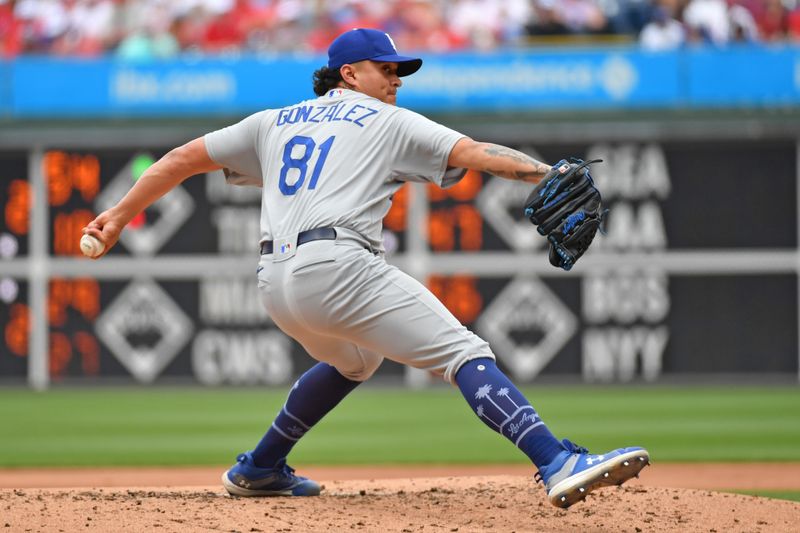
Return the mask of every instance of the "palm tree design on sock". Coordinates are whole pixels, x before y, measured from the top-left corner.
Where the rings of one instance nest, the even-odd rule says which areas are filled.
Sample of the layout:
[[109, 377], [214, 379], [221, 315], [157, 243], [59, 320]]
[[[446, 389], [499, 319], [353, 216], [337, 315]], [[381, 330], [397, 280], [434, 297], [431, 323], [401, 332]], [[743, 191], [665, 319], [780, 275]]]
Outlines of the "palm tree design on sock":
[[519, 409], [519, 405], [517, 405], [515, 401], [510, 397], [509, 392], [510, 392], [508, 387], [502, 387], [496, 392], [496, 396], [499, 397], [504, 397], [508, 399], [514, 407], [515, 409]]
[[479, 417], [480, 418], [484, 418], [490, 423], [499, 429], [500, 429], [500, 425], [495, 422], [490, 418], [487, 416], [484, 417], [485, 412], [483, 404], [479, 404], [476, 409], [476, 413]]
[[[475, 400], [487, 399], [502, 415], [504, 420], [509, 418], [509, 414], [494, 401], [491, 396], [492, 386], [491, 384], [485, 384], [477, 389], [475, 396]], [[494, 424], [499, 426], [500, 425], [493, 421]], [[489, 419], [488, 414], [485, 418]]]

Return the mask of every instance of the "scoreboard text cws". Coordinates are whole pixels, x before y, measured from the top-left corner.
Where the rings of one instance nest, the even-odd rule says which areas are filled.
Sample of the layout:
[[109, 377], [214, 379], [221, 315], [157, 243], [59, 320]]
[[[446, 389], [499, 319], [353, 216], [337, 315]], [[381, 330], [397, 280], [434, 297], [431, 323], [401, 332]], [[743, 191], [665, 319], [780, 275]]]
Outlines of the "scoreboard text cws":
[[[637, 143], [520, 147], [543, 161], [553, 161], [567, 154], [606, 160], [592, 172], [611, 210], [608, 235], [598, 239], [586, 259], [568, 276], [546, 266], [544, 241], [521, 215], [520, 206], [531, 186], [471, 172], [453, 189], [427, 188], [427, 284], [458, 318], [489, 341], [504, 366], [521, 382], [543, 375], [570, 374], [594, 381], [656, 380], [666, 375], [693, 372], [797, 373], [797, 272], [752, 269], [753, 258], [777, 250], [797, 250], [796, 153], [794, 141], [752, 143]], [[123, 281], [99, 274], [96, 278], [62, 277], [55, 268], [49, 284], [50, 376], [120, 376], [146, 382], [167, 378], [189, 378], [205, 384], [286, 383], [312, 363], [299, 347], [280, 333], [264, 313], [254, 283], [261, 189], [227, 186], [219, 173], [190, 179], [136, 219], [109, 257], [153, 257], [153, 271]], [[48, 186], [50, 258], [78, 256], [79, 229], [98, 212], [113, 204], [166, 148], [93, 151], [52, 149], [44, 153], [41, 174]], [[29, 247], [30, 188], [27, 152], [4, 152], [0, 193], [4, 215], [0, 229], [0, 261], [26, 258]], [[28, 326], [26, 278], [5, 276], [0, 262], [0, 318], [3, 335], [0, 354], [0, 375], [24, 377]], [[391, 257], [408, 259], [419, 247], [408, 246], [408, 191], [406, 186], [395, 195], [393, 207], [385, 220], [385, 241]], [[206, 277], [198, 260], [240, 256], [243, 267], [227, 276]], [[185, 279], [159, 279], [157, 265], [164, 257], [186, 263]], [[491, 253], [497, 263], [476, 273], [475, 261]], [[770, 188], [754, 180], [769, 166]], [[383, 374], [400, 373], [398, 367], [386, 364]], [[734, 210], [747, 197], [748, 210]], [[588, 269], [593, 257], [604, 259]]]

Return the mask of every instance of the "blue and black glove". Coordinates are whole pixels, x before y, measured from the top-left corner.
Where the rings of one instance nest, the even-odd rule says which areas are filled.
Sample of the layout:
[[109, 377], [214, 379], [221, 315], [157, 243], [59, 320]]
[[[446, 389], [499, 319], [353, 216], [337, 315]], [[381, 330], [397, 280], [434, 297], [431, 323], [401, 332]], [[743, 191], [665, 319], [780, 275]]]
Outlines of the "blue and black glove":
[[525, 214], [533, 224], [537, 226], [537, 231], [546, 237], [550, 245], [549, 260], [552, 265], [568, 271], [589, 247], [609, 211], [602, 208], [601, 196], [590, 175], [588, 166], [603, 160], [595, 160], [586, 162], [572, 157], [570, 161], [562, 160], [556, 163], [525, 201]]

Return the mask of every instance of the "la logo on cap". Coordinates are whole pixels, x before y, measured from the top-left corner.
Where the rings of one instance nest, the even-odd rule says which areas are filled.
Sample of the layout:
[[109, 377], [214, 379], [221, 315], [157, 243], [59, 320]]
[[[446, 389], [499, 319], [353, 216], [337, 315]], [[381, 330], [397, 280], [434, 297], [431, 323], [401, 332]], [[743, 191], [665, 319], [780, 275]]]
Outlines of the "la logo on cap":
[[397, 52], [397, 48], [393, 40], [389, 34], [388, 33], [384, 33], [395, 52], [395, 53]]
[[398, 64], [397, 75], [402, 77], [416, 72], [422, 65], [421, 58], [399, 55], [396, 45], [390, 35], [384, 31], [368, 28], [356, 28], [340, 34], [331, 44], [328, 49], [328, 68], [337, 69], [346, 64], [352, 64], [360, 61], [369, 60], [377, 62], [389, 62]]

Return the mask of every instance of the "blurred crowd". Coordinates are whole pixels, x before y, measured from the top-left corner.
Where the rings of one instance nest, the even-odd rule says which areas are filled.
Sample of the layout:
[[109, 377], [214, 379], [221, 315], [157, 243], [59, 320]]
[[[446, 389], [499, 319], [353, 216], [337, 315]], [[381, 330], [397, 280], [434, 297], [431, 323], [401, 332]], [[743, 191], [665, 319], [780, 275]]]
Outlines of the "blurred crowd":
[[390, 33], [399, 48], [406, 50], [448, 51], [581, 42], [590, 39], [639, 43], [650, 50], [672, 49], [696, 42], [722, 46], [732, 42], [800, 41], [800, 0], [359, 0], [0, 0], [0, 56], [13, 57], [23, 54], [41, 54], [88, 57], [110, 55], [131, 59], [169, 58], [181, 54], [219, 54], [305, 52], [324, 52], [333, 36], [354, 27], [377, 27]]

